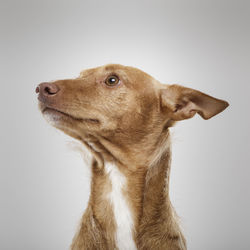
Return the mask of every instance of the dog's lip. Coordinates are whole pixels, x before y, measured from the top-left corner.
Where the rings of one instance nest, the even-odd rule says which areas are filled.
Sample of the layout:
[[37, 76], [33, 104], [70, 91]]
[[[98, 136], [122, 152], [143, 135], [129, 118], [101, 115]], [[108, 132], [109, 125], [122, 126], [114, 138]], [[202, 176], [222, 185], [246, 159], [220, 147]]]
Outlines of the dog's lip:
[[67, 113], [62, 111], [55, 108], [47, 107], [49, 106], [44, 106], [44, 108], [40, 111], [44, 114], [46, 112], [54, 112], [58, 114], [69, 118], [77, 121], [84, 122], [84, 121], [95, 123], [99, 123], [99, 120], [91, 118], [81, 118], [75, 117]]

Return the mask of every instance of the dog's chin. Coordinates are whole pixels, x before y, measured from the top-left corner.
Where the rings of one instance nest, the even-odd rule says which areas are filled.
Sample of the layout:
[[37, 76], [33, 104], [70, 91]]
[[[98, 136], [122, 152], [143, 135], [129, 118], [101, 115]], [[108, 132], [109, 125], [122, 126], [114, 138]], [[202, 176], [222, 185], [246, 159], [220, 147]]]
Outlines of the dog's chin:
[[46, 121], [53, 126], [58, 127], [60, 127], [65, 124], [74, 122], [75, 120], [74, 118], [69, 115], [66, 114], [57, 110], [45, 107], [42, 111], [42, 113]]
[[46, 121], [53, 126], [59, 128], [67, 127], [71, 127], [75, 125], [80, 123], [82, 124], [86, 123], [90, 123], [94, 125], [99, 124], [99, 120], [95, 119], [85, 118], [79, 118], [72, 115], [64, 112], [60, 110], [53, 108], [47, 106], [42, 103], [39, 103], [39, 108], [43, 115]]

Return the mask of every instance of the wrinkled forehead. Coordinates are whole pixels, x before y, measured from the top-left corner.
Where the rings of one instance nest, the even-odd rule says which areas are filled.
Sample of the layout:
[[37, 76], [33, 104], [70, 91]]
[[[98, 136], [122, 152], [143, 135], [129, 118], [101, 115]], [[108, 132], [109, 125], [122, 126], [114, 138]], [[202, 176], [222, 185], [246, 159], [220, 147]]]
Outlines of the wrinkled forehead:
[[153, 77], [152, 77], [146, 73], [138, 69], [133, 67], [125, 66], [118, 64], [110, 64], [99, 67], [85, 70], [84, 70], [80, 73], [80, 77], [83, 78], [87, 78], [93, 76], [97, 79], [102, 79], [110, 75], [115, 75], [117, 76], [125, 82], [128, 83], [135, 85], [139, 85], [143, 83], [146, 84], [146, 82], [151, 82], [155, 81]]

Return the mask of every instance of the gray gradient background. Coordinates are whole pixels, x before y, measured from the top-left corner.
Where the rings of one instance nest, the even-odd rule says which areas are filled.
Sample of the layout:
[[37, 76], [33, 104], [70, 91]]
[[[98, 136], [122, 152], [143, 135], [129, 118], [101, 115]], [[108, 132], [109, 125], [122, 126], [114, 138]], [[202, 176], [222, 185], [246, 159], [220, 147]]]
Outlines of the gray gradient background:
[[198, 117], [179, 123], [173, 130], [173, 157], [171, 181], [171, 195], [173, 203], [181, 219], [190, 250], [250, 250], [249, 223], [250, 204], [249, 200], [250, 124], [249, 114], [250, 102], [250, 78], [249, 69], [250, 37], [249, 33], [250, 15], [249, 1], [116, 1], [0, 1], [0, 61], [1, 93], [0, 166], [0, 250], [57, 250], [68, 249], [82, 213], [88, 201], [90, 177], [89, 169], [78, 153], [68, 148], [67, 142], [72, 140], [47, 124], [38, 111], [35, 87], [39, 82], [78, 76], [79, 70], [112, 62], [139, 67], [161, 81], [168, 83], [177, 83], [197, 89], [230, 102], [230, 106], [226, 111], [210, 120], [205, 121]]

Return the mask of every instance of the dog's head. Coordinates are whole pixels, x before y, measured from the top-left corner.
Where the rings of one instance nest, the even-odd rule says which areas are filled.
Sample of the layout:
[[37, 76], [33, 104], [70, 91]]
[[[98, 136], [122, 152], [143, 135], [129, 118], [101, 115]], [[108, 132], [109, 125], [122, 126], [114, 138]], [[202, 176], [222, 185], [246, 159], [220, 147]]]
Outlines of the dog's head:
[[141, 140], [148, 134], [152, 134], [154, 130], [160, 131], [167, 126], [171, 126], [174, 122], [192, 117], [197, 113], [207, 120], [222, 111], [228, 106], [227, 102], [217, 99], [195, 90], [177, 85], [166, 85], [162, 84], [144, 72], [135, 68], [118, 65], [107, 65], [100, 67], [86, 70], [80, 73], [79, 77], [75, 79], [58, 80], [53, 82], [42, 83], [37, 87], [36, 92], [39, 93], [38, 98], [41, 111], [47, 120], [54, 126], [62, 130], [66, 133], [76, 138], [80, 139], [90, 136], [102, 136], [110, 139], [115, 139], [118, 135], [122, 135], [134, 142]]

